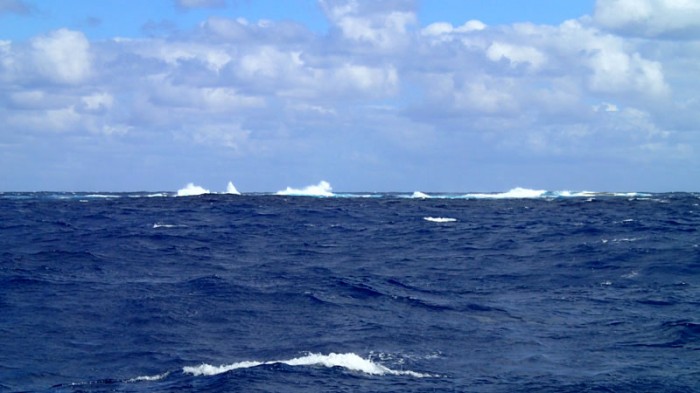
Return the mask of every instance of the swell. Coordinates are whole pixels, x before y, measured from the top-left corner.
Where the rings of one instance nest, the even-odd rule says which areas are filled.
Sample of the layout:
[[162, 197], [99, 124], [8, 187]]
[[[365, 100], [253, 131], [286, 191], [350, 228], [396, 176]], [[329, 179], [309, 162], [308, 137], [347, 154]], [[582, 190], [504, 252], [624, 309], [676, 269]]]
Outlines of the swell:
[[[669, 385], [679, 391], [700, 383], [696, 360], [700, 333], [695, 315], [698, 305], [698, 254], [696, 197], [666, 196], [664, 202], [600, 196], [591, 202], [581, 199], [498, 200], [375, 198], [326, 199], [264, 196], [229, 197], [214, 195], [191, 198], [125, 198], [80, 202], [56, 200], [0, 200], [0, 289], [0, 341], [4, 390], [44, 390], [55, 384], [54, 391], [256, 391], [275, 390], [311, 391], [525, 391], [628, 390], [637, 380], [642, 388]], [[323, 360], [297, 364], [301, 349], [320, 356], [349, 353], [392, 370], [441, 375], [437, 378], [415, 378], [405, 375], [367, 373]], [[229, 366], [242, 362], [260, 363], [211, 375], [183, 373], [183, 367]], [[448, 223], [426, 221], [424, 217], [455, 218]], [[435, 359], [411, 357], [440, 352]], [[394, 356], [373, 358], [372, 351]]]

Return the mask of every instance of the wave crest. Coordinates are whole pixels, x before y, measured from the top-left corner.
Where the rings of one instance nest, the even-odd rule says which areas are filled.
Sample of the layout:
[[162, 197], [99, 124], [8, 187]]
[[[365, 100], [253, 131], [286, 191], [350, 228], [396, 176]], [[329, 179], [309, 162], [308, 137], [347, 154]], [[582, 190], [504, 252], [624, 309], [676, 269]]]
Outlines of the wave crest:
[[316, 185], [311, 185], [306, 187], [302, 189], [296, 189], [288, 187], [284, 190], [278, 191], [275, 195], [290, 196], [306, 196], [327, 197], [331, 197], [335, 195], [332, 192], [332, 188], [329, 182], [325, 181], [321, 181]]
[[415, 191], [411, 196], [411, 198], [418, 199], [426, 199], [431, 198], [430, 195], [424, 193], [419, 191]]
[[237, 195], [241, 195], [241, 194], [230, 180], [227, 185], [226, 194]]
[[326, 367], [340, 367], [348, 370], [360, 372], [371, 375], [405, 375], [419, 378], [428, 377], [432, 375], [406, 370], [394, 370], [353, 353], [331, 353], [326, 355], [315, 353], [310, 353], [304, 356], [287, 360], [269, 361], [264, 362], [256, 361], [245, 361], [234, 363], [229, 365], [215, 366], [204, 364], [198, 366], [184, 367], [182, 372], [196, 376], [210, 376], [219, 374], [234, 370], [274, 364], [285, 364], [291, 366], [311, 366], [318, 365]]
[[444, 217], [424, 217], [423, 219], [430, 222], [440, 223], [444, 223], [455, 222], [458, 220], [454, 218]]
[[537, 190], [524, 188], [520, 187], [516, 187], [506, 192], [500, 193], [480, 193], [466, 194], [465, 197], [467, 198], [490, 199], [509, 199], [532, 198], [539, 198], [544, 196], [548, 192], [545, 190]]
[[195, 185], [194, 183], [189, 183], [183, 188], [178, 190], [177, 192], [177, 196], [193, 196], [205, 194], [209, 194], [211, 192], [208, 190], [203, 188], [203, 187]]

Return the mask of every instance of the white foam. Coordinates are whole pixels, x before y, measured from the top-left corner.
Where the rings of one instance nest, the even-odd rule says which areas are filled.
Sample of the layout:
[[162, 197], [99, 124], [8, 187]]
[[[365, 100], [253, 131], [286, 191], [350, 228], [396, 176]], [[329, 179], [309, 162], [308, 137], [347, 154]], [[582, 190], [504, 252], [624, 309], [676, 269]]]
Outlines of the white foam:
[[322, 181], [315, 185], [311, 185], [306, 187], [302, 189], [296, 189], [288, 187], [284, 190], [279, 191], [275, 194], [286, 196], [307, 196], [326, 197], [330, 197], [334, 196], [331, 185], [326, 181]]
[[514, 199], [535, 198], [539, 198], [544, 196], [548, 192], [545, 190], [537, 190], [517, 187], [503, 193], [479, 193], [467, 194], [464, 196], [468, 198], [489, 199]]
[[430, 198], [430, 195], [424, 193], [419, 191], [415, 191], [411, 196], [411, 198], [420, 199], [426, 199]]
[[186, 227], [186, 225], [168, 224], [158, 223], [154, 223], [152, 228], [154, 229], [161, 228], [181, 228]]
[[89, 195], [85, 195], [85, 197], [90, 198], [120, 198], [120, 196], [119, 195], [109, 194], [87, 194]]
[[204, 364], [197, 366], [189, 366], [183, 367], [183, 373], [190, 374], [196, 376], [202, 376], [200, 375], [209, 376], [216, 375], [227, 372], [232, 370], [248, 368], [259, 366], [264, 364], [268, 364], [268, 362], [249, 361], [245, 361], [241, 362], [235, 363], [229, 365], [213, 366], [208, 364]]
[[424, 220], [431, 222], [440, 223], [444, 223], [455, 222], [458, 220], [454, 218], [444, 217], [423, 217]]
[[151, 376], [141, 376], [134, 378], [128, 380], [127, 382], [131, 382], [150, 381], [156, 381], [161, 380], [165, 378], [169, 375], [169, 372], [165, 372], [165, 373], [157, 375]]
[[598, 193], [589, 191], [574, 191], [565, 190], [561, 191], [557, 191], [553, 192], [553, 195], [559, 197], [575, 197], [573, 198], [580, 197], [593, 197], [597, 195], [598, 195]]
[[637, 192], [616, 192], [612, 194], [613, 196], [624, 197], [646, 197], [650, 196], [650, 194]]
[[146, 194], [140, 193], [137, 193], [133, 194], [129, 194], [128, 197], [131, 198], [142, 198], [147, 197], [145, 198], [163, 197], [167, 197], [170, 195], [167, 193], [156, 193]]
[[231, 181], [229, 181], [227, 185], [226, 194], [239, 195], [241, 195], [241, 193], [239, 192]]
[[194, 184], [193, 183], [189, 183], [183, 188], [178, 190], [177, 192], [177, 196], [194, 196], [199, 195], [206, 194], [210, 193], [210, 191]]
[[258, 361], [244, 361], [235, 363], [228, 365], [214, 366], [207, 364], [191, 367], [183, 367], [183, 373], [191, 374], [195, 376], [208, 376], [215, 375], [238, 369], [256, 367], [261, 365], [280, 364], [284, 364], [292, 366], [311, 366], [318, 365], [326, 367], [340, 367], [348, 370], [360, 372], [371, 375], [405, 375], [419, 378], [426, 377], [430, 377], [433, 375], [406, 370], [394, 370], [353, 353], [346, 353], [340, 354], [334, 353], [326, 354], [310, 353], [304, 356], [287, 360], [271, 361], [262, 362]]

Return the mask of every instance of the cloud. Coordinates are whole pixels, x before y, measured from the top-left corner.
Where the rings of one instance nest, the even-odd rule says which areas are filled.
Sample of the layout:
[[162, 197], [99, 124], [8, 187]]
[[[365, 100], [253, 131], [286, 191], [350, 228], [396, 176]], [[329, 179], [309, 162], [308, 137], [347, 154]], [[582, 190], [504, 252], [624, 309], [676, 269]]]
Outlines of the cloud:
[[593, 17], [597, 25], [623, 35], [638, 36], [652, 38], [674, 38], [695, 40], [700, 34], [700, 2], [693, 0], [597, 0]]
[[28, 15], [33, 12], [33, 7], [25, 1], [21, 0], [0, 0], [0, 15], [5, 14], [9, 14]]
[[526, 46], [517, 46], [505, 43], [497, 42], [493, 42], [487, 49], [486, 54], [489, 59], [496, 62], [503, 60], [507, 60], [511, 66], [515, 67], [521, 64], [526, 64], [534, 68], [538, 68], [546, 62], [546, 58], [542, 52], [532, 47]]
[[406, 46], [410, 41], [407, 33], [410, 28], [418, 22], [410, 1], [368, 2], [362, 2], [354, 0], [321, 0], [320, 4], [333, 26], [340, 31], [342, 38], [357, 45], [368, 45], [380, 50], [395, 50]]
[[242, 128], [240, 124], [221, 124], [219, 125], [209, 125], [197, 127], [192, 136], [194, 142], [197, 143], [219, 146], [223, 146], [237, 152], [239, 152], [247, 142], [251, 134], [251, 132]]
[[421, 34], [427, 36], [441, 36], [453, 33], [467, 33], [473, 31], [478, 31], [486, 29], [487, 26], [482, 22], [477, 20], [469, 20], [462, 25], [455, 28], [451, 23], [441, 22], [432, 23], [421, 30]]
[[209, 8], [222, 8], [226, 6], [226, 0], [173, 0], [175, 6], [181, 9]]
[[65, 84], [76, 84], [84, 81], [92, 75], [92, 57], [90, 51], [90, 44], [82, 32], [65, 29], [61, 29], [52, 32], [47, 35], [39, 37], [33, 39], [31, 44], [34, 63], [39, 73], [53, 82]]
[[[196, 148], [208, 159], [242, 159], [277, 174], [279, 166], [327, 178], [323, 170], [358, 171], [378, 184], [382, 173], [400, 182], [405, 173], [425, 171], [426, 181], [438, 178], [417, 162], [439, 162], [455, 168], [471, 160], [512, 162], [517, 159], [576, 157], [583, 159], [644, 156], [660, 160], [672, 151], [691, 151], [700, 120], [698, 43], [683, 39], [631, 39], [632, 30], [621, 22], [602, 24], [603, 7], [613, 7], [613, 2], [598, 2], [596, 14], [556, 25], [517, 24], [489, 26], [475, 19], [453, 25], [443, 21], [420, 27], [413, 1], [373, 2], [325, 0], [319, 3], [332, 28], [322, 35], [293, 22], [256, 21], [219, 17], [204, 19], [193, 29], [170, 34], [166, 29], [150, 37], [91, 41], [80, 31], [60, 29], [23, 42], [0, 41], [0, 118], [5, 119], [0, 144], [26, 135], [38, 138], [68, 136], [93, 141], [114, 141], [143, 150], [169, 150], [176, 154]], [[633, 30], [650, 38], [646, 30]]]

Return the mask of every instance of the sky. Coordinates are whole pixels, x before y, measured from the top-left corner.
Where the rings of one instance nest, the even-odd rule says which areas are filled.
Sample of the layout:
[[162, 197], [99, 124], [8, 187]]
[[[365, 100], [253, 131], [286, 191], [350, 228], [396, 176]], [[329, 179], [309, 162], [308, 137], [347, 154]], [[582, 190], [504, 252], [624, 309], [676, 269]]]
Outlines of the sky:
[[224, 191], [229, 180], [242, 192], [270, 192], [328, 181], [339, 192], [433, 191], [438, 192], [504, 191], [514, 188], [584, 191], [700, 191], [700, 4], [700, 0], [153, 0], [0, 0], [0, 191], [176, 191], [191, 182], [213, 191]]

